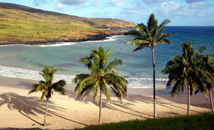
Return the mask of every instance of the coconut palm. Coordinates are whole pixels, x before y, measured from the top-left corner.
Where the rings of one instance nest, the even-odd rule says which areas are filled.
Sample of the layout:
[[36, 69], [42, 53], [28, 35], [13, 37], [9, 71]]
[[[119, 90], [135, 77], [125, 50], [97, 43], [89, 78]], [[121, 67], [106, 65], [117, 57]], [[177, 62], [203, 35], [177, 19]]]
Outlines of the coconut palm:
[[111, 99], [108, 86], [109, 86], [114, 94], [122, 101], [121, 96], [125, 96], [127, 91], [127, 83], [128, 83], [126, 79], [118, 75], [118, 74], [114, 67], [115, 67], [122, 64], [122, 60], [116, 59], [109, 63], [110, 64], [107, 63], [108, 59], [112, 52], [113, 51], [109, 50], [105, 53], [104, 48], [99, 46], [98, 50], [92, 50], [90, 56], [82, 57], [79, 61], [85, 65], [92, 72], [89, 74], [80, 74], [75, 76], [74, 82], [78, 84], [76, 85], [75, 89], [75, 92], [77, 92], [77, 98], [80, 99], [84, 99], [92, 90], [93, 92], [93, 98], [96, 102], [96, 99], [99, 93], [99, 119], [98, 123], [101, 124], [101, 120], [102, 100], [102, 92], [105, 95], [108, 102], [111, 103]]
[[167, 87], [169, 87], [172, 85], [173, 87], [171, 93], [173, 97], [181, 91], [184, 92], [186, 88], [188, 92], [187, 107], [187, 115], [189, 115], [190, 105], [190, 95], [192, 95], [194, 89], [198, 89], [206, 95], [207, 93], [207, 89], [206, 89], [204, 80], [206, 77], [208, 81], [210, 78], [207, 73], [207, 71], [203, 70], [201, 67], [202, 59], [198, 54], [199, 51], [194, 52], [193, 47], [191, 44], [191, 39], [188, 44], [181, 42], [181, 45], [183, 49], [183, 51], [182, 55], [176, 55], [168, 62], [166, 66], [162, 72], [164, 74], [169, 74], [168, 77]]
[[133, 41], [129, 41], [125, 43], [128, 44], [132, 44], [135, 46], [137, 46], [137, 48], [133, 50], [133, 52], [141, 50], [146, 47], [151, 47], [152, 51], [153, 72], [153, 95], [154, 113], [154, 118], [158, 117], [157, 116], [155, 104], [156, 102], [156, 96], [155, 79], [155, 60], [154, 47], [158, 44], [169, 43], [170, 45], [172, 44], [168, 37], [169, 36], [173, 35], [173, 33], [168, 33], [166, 34], [163, 32], [166, 24], [167, 24], [171, 21], [169, 20], [164, 20], [158, 27], [158, 20], [156, 19], [155, 18], [154, 14], [150, 14], [148, 22], [146, 27], [146, 25], [142, 23], [137, 25], [135, 28], [136, 31], [132, 31], [132, 34], [136, 36], [136, 37]]
[[47, 110], [48, 106], [48, 103], [49, 97], [50, 99], [53, 93], [53, 89], [54, 90], [57, 92], [59, 92], [64, 95], [66, 94], [66, 89], [64, 87], [66, 84], [67, 83], [63, 80], [59, 80], [58, 82], [53, 83], [53, 76], [54, 74], [57, 70], [57, 68], [56, 68], [51, 69], [47, 66], [43, 68], [42, 73], [39, 74], [45, 79], [38, 82], [40, 83], [36, 84], [33, 84], [32, 86], [32, 90], [28, 93], [30, 94], [34, 92], [43, 91], [42, 93], [41, 100], [42, 101], [45, 97], [46, 99], [45, 112], [44, 121], [44, 125], [48, 125], [46, 123]]
[[[202, 77], [205, 83], [205, 85], [208, 91], [209, 91], [209, 95], [211, 110], [213, 113], [213, 106], [212, 93], [214, 89], [213, 81], [214, 79], [214, 64], [212, 63], [211, 62], [211, 57], [207, 55], [208, 56], [201, 56], [201, 65], [200, 63], [201, 68], [205, 71], [207, 71], [207, 72], [210, 77], [210, 78], [207, 79], [206, 77]], [[195, 92], [196, 95], [200, 90], [202, 88], [198, 88]], [[206, 94], [205, 96], [207, 96]], [[210, 79], [212, 80], [209, 80]]]

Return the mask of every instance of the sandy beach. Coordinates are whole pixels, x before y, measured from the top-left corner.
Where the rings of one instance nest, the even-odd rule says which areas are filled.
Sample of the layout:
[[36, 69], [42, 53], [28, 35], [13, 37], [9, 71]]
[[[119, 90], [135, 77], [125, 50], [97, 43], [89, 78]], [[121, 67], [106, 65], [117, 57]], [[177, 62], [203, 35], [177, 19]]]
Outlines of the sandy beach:
[[[44, 100], [42, 103], [40, 100], [41, 93], [39, 92], [28, 95], [30, 88], [31, 83], [36, 81], [29, 81], [16, 79], [13, 83], [13, 79], [11, 79], [11, 82], [4, 83], [3, 80], [7, 80], [11, 78], [5, 78], [1, 77], [0, 90], [0, 112], [1, 118], [0, 129], [11, 128], [30, 128], [53, 129], [69, 129], [80, 128], [85, 127], [89, 125], [96, 125], [98, 121], [98, 112], [99, 108], [97, 103], [93, 101], [91, 95], [83, 101], [75, 100], [75, 94], [70, 89], [66, 95], [61, 95], [57, 93], [54, 93], [53, 97], [50, 99], [48, 113], [47, 122], [51, 125], [46, 126], [42, 126], [44, 118], [44, 107], [45, 109]], [[123, 99], [123, 103], [120, 103], [116, 97], [112, 96], [112, 104], [106, 103], [105, 98], [103, 101], [102, 118], [102, 122], [105, 123], [125, 121], [135, 119], [146, 119], [153, 118], [153, 102], [151, 94], [146, 96], [140, 95], [134, 95], [133, 92], [135, 90], [130, 90], [130, 94]], [[158, 117], [168, 117], [186, 114], [186, 95], [181, 95], [174, 98], [170, 96], [157, 96], [157, 109]], [[191, 96], [191, 114], [197, 114], [210, 111], [209, 107], [209, 101], [203, 95]], [[139, 94], [139, 90], [137, 90]]]

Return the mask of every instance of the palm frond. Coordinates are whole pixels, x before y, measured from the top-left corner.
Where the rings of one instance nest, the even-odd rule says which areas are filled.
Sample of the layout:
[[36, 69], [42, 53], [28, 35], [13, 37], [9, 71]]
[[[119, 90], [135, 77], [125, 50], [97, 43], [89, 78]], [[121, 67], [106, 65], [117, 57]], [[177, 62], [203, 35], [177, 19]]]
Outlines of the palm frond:
[[[157, 30], [156, 31], [155, 37], [161, 34], [162, 34], [162, 33], [164, 29], [166, 24], [170, 23], [171, 21], [167, 19], [165, 19], [159, 26]], [[173, 33], [172, 32], [172, 34], [173, 34]]]
[[66, 85], [66, 81], [64, 80], [59, 80], [59, 81], [53, 84], [52, 87], [55, 91], [59, 92], [64, 95], [66, 94], [66, 89], [63, 87]]
[[180, 87], [182, 83], [182, 81], [180, 80], [178, 80], [173, 87], [173, 88], [171, 92], [172, 96], [174, 96], [180, 91]]
[[75, 83], [77, 83], [82, 80], [90, 76], [90, 74], [78, 74], [80, 75], [76, 75], [73, 81]]
[[183, 51], [182, 55], [177, 55], [173, 57], [171, 61], [168, 62], [162, 73], [167, 74], [169, 74], [168, 79], [169, 77], [169, 80], [167, 84], [168, 86], [175, 82], [175, 85], [173, 86], [172, 93], [174, 95], [181, 90], [183, 93], [188, 86], [190, 90], [190, 92], [191, 96], [196, 88], [195, 94], [196, 93], [200, 91], [203, 92], [206, 97], [208, 94], [208, 88], [205, 86], [209, 86], [209, 84], [213, 84], [213, 78], [212, 73], [208, 72], [213, 70], [210, 63], [210, 59], [206, 57], [198, 55], [198, 51], [194, 52], [193, 47], [190, 39], [189, 44], [182, 43], [181, 41], [182, 51]]
[[91, 85], [95, 84], [95, 78], [90, 76], [91, 77], [88, 77], [84, 79], [79, 82], [75, 89], [75, 92], [78, 91], [77, 94], [78, 96], [84, 89], [85, 88]]
[[100, 80], [97, 80], [95, 85], [94, 88], [93, 92], [94, 92], [93, 100], [96, 101], [96, 99], [98, 95], [99, 91], [101, 91], [100, 88]]
[[90, 86], [85, 87], [82, 92], [78, 95], [77, 96], [76, 98], [82, 100], [84, 100], [89, 94], [93, 88], [93, 85], [88, 85]]
[[140, 45], [140, 46], [136, 48], [131, 52], [133, 53], [137, 51], [141, 50], [148, 46], [149, 45]]
[[102, 90], [104, 91], [106, 98], [107, 99], [109, 103], [111, 103], [111, 99], [110, 95], [106, 82], [104, 78], [101, 80], [102, 84], [101, 87], [102, 85]]
[[124, 89], [122, 91], [126, 93], [127, 91], [127, 87], [128, 81], [124, 78], [120, 76], [116, 75], [112, 73], [108, 74], [107, 73], [104, 77], [106, 81], [106, 82], [108, 85], [112, 85], [114, 88], [114, 85], [118, 85], [117, 86], [121, 88], [119, 89]]
[[48, 91], [44, 90], [41, 97], [41, 102], [43, 100], [46, 95], [47, 95]]
[[36, 90], [38, 89], [36, 89], [39, 84], [33, 84], [31, 87], [31, 91], [27, 94], [30, 94], [34, 92], [38, 92]]
[[44, 78], [44, 82], [43, 80], [39, 81], [39, 84], [33, 84], [32, 87], [31, 92], [30, 90], [29, 94], [33, 92], [43, 91], [42, 93], [41, 100], [42, 100], [46, 97], [47, 101], [51, 96], [53, 94], [52, 89], [53, 88], [56, 90], [54, 91], [61, 92], [63, 94], [67, 93], [66, 92], [66, 89], [62, 87], [65, 85], [65, 81], [63, 80], [61, 80], [56, 83], [52, 84], [53, 78], [53, 76], [57, 70], [57, 68], [50, 69], [48, 66], [45, 66], [40, 74], [42, 74], [40, 75]]
[[141, 34], [139, 31], [135, 30], [131, 30], [127, 32], [127, 35], [131, 35], [140, 36]]
[[153, 13], [149, 16], [149, 19], [147, 23], [149, 31], [150, 31], [150, 33], [154, 31], [155, 28], [156, 30], [157, 23], [157, 19], [156, 21], [155, 17]]
[[[120, 93], [126, 94], [127, 88], [126, 86], [127, 82], [128, 81], [121, 77], [117, 78], [116, 76], [118, 75], [114, 67], [122, 64], [122, 60], [118, 59], [116, 59], [108, 64], [107, 65], [108, 58], [111, 54], [112, 53], [110, 49], [105, 53], [104, 49], [103, 47], [99, 47], [98, 50], [91, 50], [90, 56], [86, 58], [82, 58], [80, 61], [87, 66], [92, 63], [94, 64], [92, 69], [92, 67], [89, 67], [91, 72], [90, 74], [82, 74], [78, 75], [74, 78], [74, 82], [77, 83], [77, 84], [74, 91], [77, 93], [77, 98], [85, 98], [93, 89], [93, 98], [95, 101], [97, 97], [99, 93], [99, 92], [104, 93], [108, 101], [111, 102], [111, 98], [109, 93], [108, 86], [106, 85], [110, 84], [112, 78], [116, 78], [118, 79], [114, 79], [114, 83], [112, 80], [112, 84], [116, 84], [120, 87], [121, 91]], [[110, 78], [111, 74], [114, 75], [114, 76]], [[105, 78], [108, 77], [109, 75], [109, 78]], [[82, 61], [85, 60], [84, 62]]]
[[117, 72], [116, 71], [114, 68], [115, 66], [122, 65], [122, 60], [118, 59], [115, 59], [115, 60], [108, 64], [106, 68], [104, 70], [105, 73], [107, 73], [111, 71], [113, 72]]
[[139, 24], [134, 28], [138, 31], [143, 35], [146, 35], [147, 37], [151, 37], [151, 35], [147, 27], [146, 28], [146, 24], [145, 26], [142, 22], [141, 24]]
[[104, 57], [105, 57], [107, 61], [108, 59], [108, 58], [112, 53], [112, 52], [109, 48], [109, 51], [108, 49]]

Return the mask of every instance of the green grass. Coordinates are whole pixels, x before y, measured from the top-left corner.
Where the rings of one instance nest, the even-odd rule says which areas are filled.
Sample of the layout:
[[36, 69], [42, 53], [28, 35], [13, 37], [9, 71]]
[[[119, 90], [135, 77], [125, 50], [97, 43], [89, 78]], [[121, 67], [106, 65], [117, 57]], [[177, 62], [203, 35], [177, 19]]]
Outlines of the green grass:
[[145, 130], [143, 129], [148, 130], [213, 130], [214, 128], [214, 114], [212, 113], [204, 113], [204, 114], [188, 116], [173, 117], [167, 118], [154, 119], [142, 120], [133, 120], [124, 122], [107, 124], [102, 125], [98, 126], [89, 126], [85, 128], [81, 129], [74, 129], [77, 130]]

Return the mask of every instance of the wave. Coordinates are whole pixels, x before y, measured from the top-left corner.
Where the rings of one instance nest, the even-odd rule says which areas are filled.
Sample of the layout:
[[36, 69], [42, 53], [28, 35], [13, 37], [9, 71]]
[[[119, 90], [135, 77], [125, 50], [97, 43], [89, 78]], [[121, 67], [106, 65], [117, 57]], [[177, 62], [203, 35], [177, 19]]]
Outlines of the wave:
[[43, 47], [52, 47], [67, 46], [79, 44], [91, 43], [104, 42], [115, 41], [116, 39], [116, 37], [112, 36], [110, 37], [105, 38], [107, 39], [101, 40], [88, 41], [78, 42], [59, 42], [55, 44], [45, 45], [36, 45], [34, 46]]
[[[35, 80], [37, 81], [42, 80], [42, 76], [39, 73], [39, 71], [33, 70], [31, 70], [20, 68], [11, 67], [3, 66], [0, 65], [0, 75], [2, 76], [14, 78], [26, 79], [31, 80]], [[128, 83], [128, 88], [152, 88], [153, 82], [152, 78], [125, 78], [128, 80], [129, 84]], [[75, 76], [74, 75], [56, 74], [55, 73], [54, 81], [57, 81], [63, 79], [68, 83], [71, 83]], [[157, 78], [156, 80], [156, 84], [157, 88], [161, 88], [166, 86], [167, 80], [168, 79], [161, 78]]]
[[106, 37], [106, 39], [102, 40], [87, 41], [79, 42], [57, 42], [54, 44], [49, 44], [35, 45], [20, 44], [13, 44], [5, 45], [1, 45], [0, 47], [7, 47], [14, 46], [18, 46], [22, 45], [20, 46], [31, 47], [55, 47], [64, 46], [68, 46], [78, 44], [90, 43], [103, 42], [115, 41], [117, 37], [117, 35], [109, 37]]
[[46, 65], [38, 63], [35, 62], [28, 59], [23, 58], [24, 60], [25, 61], [35, 66], [42, 67], [46, 66]]
[[[2, 76], [14, 78], [26, 79], [31, 80], [38, 80], [36, 81], [42, 80], [42, 76], [39, 74], [40, 72], [35, 70], [31, 70], [20, 68], [11, 67], [1, 66], [0, 64], [0, 75]], [[56, 74], [55, 73], [54, 81], [57, 81], [63, 79], [67, 81], [65, 82], [71, 82], [74, 78], [74, 76], [72, 75]]]
[[97, 42], [104, 42], [115, 41], [116, 40], [116, 36], [109, 36], [111, 37], [106, 37], [106, 39], [100, 40], [88, 41], [78, 42], [81, 43], [89, 43], [94, 42], [92, 43]]
[[[153, 79], [151, 78], [126, 78], [128, 81], [129, 82], [128, 87], [131, 88], [152, 88], [153, 86]], [[156, 78], [156, 80], [155, 80], [157, 88], [165, 88], [168, 80], [165, 78]]]
[[64, 46], [68, 46], [78, 44], [78, 42], [57, 42], [56, 44], [42, 45], [36, 45], [34, 46], [41, 47], [53, 47]]

